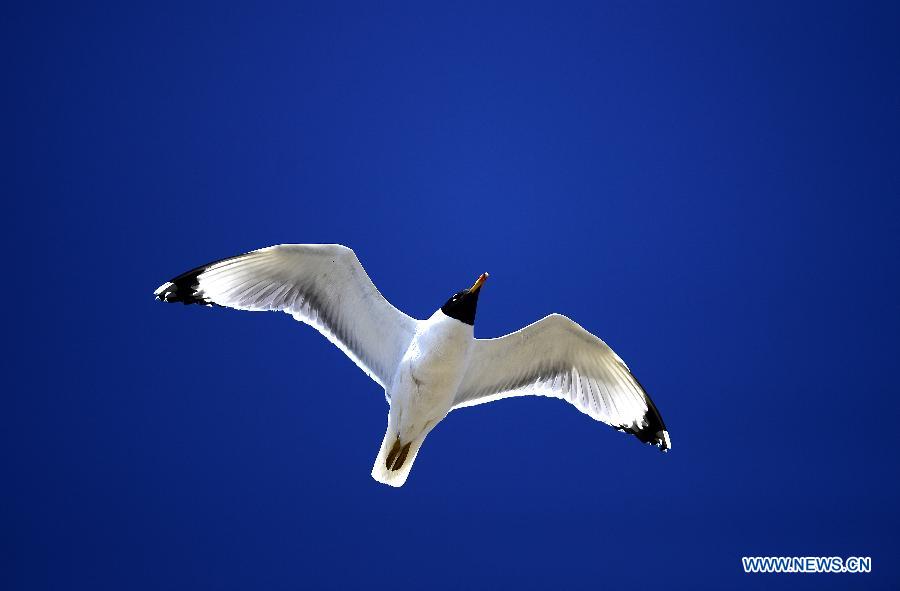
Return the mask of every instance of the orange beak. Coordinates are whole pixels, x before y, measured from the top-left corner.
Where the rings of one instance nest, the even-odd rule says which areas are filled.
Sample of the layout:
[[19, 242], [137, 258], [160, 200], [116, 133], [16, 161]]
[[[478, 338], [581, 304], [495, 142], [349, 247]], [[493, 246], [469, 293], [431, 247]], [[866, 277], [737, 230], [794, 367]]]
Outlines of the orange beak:
[[489, 276], [490, 275], [486, 272], [481, 274], [474, 284], [469, 290], [470, 293], [474, 293], [478, 291], [482, 286]]

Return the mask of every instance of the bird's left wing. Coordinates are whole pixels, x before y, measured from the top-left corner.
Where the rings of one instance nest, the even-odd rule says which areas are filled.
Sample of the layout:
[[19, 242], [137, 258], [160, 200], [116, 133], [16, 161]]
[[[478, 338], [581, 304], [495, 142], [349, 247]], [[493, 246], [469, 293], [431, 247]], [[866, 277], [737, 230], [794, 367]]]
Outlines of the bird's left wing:
[[249, 311], [284, 311], [300, 321], [311, 325], [348, 355], [361, 369], [382, 386], [388, 385], [397, 366], [414, 334], [416, 321], [392, 306], [378, 291], [352, 250], [341, 245], [285, 245], [265, 248], [205, 265], [182, 274], [161, 286], [154, 293], [161, 301], [222, 306]]
[[456, 396], [453, 408], [470, 406], [512, 396], [535, 395], [554, 397], [569, 402], [582, 412], [617, 429], [634, 434], [643, 442], [655, 444], [665, 451], [672, 446], [665, 425], [653, 402], [622, 360], [602, 341], [565, 316], [553, 314], [520, 330], [500, 338], [475, 341], [469, 367]]

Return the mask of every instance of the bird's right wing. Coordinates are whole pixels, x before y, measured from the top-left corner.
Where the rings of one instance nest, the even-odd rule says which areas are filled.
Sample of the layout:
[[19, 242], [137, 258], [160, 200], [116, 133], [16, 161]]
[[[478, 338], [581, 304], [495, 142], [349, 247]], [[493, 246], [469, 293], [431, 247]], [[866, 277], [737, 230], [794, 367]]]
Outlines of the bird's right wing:
[[670, 448], [670, 439], [664, 423], [654, 404], [622, 360], [602, 341], [565, 316], [553, 314], [520, 330], [500, 338], [475, 341], [470, 364], [455, 399], [453, 409], [470, 406], [512, 396], [535, 395], [554, 397], [570, 402], [579, 410], [595, 419], [636, 436], [643, 442], [655, 444], [664, 451]]
[[395, 370], [414, 335], [416, 321], [392, 306], [378, 291], [352, 250], [341, 245], [315, 245], [287, 244], [265, 248], [205, 265], [182, 274], [161, 286], [154, 293], [161, 301], [222, 306], [249, 311], [284, 311], [300, 321], [311, 325], [342, 350], [373, 379], [383, 386], [388, 386]]

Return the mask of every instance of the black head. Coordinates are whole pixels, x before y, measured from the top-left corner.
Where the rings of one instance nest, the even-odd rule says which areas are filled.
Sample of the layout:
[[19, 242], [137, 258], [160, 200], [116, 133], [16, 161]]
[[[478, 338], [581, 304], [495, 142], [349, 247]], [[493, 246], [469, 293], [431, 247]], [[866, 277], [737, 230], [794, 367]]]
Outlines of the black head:
[[476, 312], [479, 294], [483, 284], [488, 277], [488, 273], [483, 273], [471, 288], [461, 291], [455, 294], [441, 307], [441, 311], [446, 315], [467, 324], [474, 326]]

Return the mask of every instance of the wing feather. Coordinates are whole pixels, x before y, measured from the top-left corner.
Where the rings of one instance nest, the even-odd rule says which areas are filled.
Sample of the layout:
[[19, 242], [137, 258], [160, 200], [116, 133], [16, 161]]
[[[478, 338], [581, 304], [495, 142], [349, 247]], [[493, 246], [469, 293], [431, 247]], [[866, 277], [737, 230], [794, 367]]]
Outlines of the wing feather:
[[359, 367], [382, 386], [388, 385], [399, 362], [414, 335], [416, 321], [394, 307], [379, 293], [352, 250], [340, 245], [277, 245], [207, 264], [182, 274], [159, 287], [154, 294], [160, 301], [190, 304], [214, 305], [249, 311], [283, 311], [312, 326], [348, 355]]
[[621, 359], [602, 341], [565, 316], [553, 314], [514, 333], [496, 339], [476, 340], [469, 367], [454, 401], [454, 409], [514, 396], [535, 395], [559, 398], [568, 402], [594, 419], [635, 435], [643, 442], [653, 443], [665, 451], [671, 447], [669, 435], [658, 411], [646, 392]]

